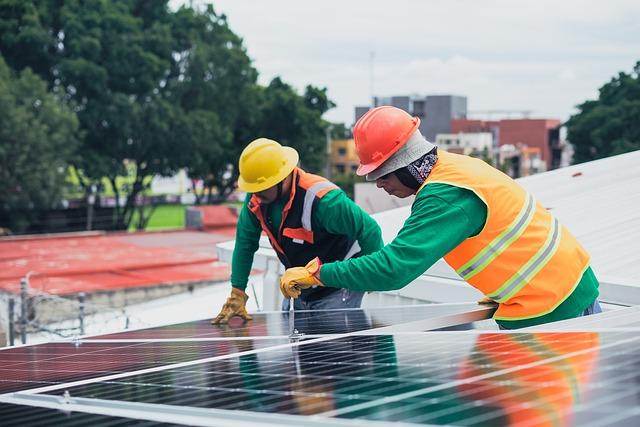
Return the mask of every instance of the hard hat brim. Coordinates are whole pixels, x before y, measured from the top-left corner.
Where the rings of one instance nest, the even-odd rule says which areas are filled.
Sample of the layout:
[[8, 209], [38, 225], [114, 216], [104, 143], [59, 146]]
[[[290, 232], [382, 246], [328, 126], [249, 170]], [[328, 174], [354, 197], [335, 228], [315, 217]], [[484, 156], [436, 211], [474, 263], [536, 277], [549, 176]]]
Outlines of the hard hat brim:
[[251, 183], [247, 182], [240, 176], [238, 179], [238, 189], [245, 192], [252, 193], [260, 192], [276, 185], [287, 177], [295, 168], [299, 160], [298, 152], [294, 148], [288, 147], [282, 147], [282, 151], [286, 162], [277, 175], [270, 177], [263, 182], [259, 183]]

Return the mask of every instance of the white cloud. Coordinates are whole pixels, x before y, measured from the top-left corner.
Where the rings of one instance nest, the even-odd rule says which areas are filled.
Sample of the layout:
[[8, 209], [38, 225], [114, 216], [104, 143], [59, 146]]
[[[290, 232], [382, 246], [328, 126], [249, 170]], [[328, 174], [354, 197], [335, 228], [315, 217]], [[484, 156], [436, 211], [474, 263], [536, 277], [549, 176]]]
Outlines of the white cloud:
[[634, 0], [565, 0], [560, 2], [552, 0], [509, 1], [505, 0], [419, 1], [402, 0], [390, 1], [362, 0], [307, 2], [288, 0], [220, 0], [213, 2], [216, 10], [227, 15], [231, 29], [244, 38], [247, 49], [261, 75], [260, 81], [265, 83], [278, 74], [299, 89], [309, 84], [328, 87], [329, 95], [339, 106], [325, 115], [330, 120], [352, 123], [354, 105], [368, 104], [370, 95], [370, 52], [375, 51], [374, 88], [377, 96], [410, 94], [453, 93], [468, 96], [470, 109], [533, 109], [535, 115], [568, 119], [575, 105], [597, 95], [597, 89], [619, 71], [630, 70], [640, 56], [638, 48], [640, 37], [640, 3]]

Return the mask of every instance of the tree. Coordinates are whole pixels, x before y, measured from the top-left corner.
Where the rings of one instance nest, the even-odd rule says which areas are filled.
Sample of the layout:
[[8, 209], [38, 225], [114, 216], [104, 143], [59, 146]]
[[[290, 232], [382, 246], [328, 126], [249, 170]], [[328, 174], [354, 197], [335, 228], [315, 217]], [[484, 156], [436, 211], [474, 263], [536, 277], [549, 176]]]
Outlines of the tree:
[[[14, 69], [32, 65], [69, 104], [74, 106], [85, 135], [73, 164], [87, 192], [104, 177], [108, 177], [116, 194], [115, 228], [127, 229], [139, 197], [147, 190], [153, 175], [170, 175], [195, 161], [198, 168], [202, 161], [191, 154], [213, 152], [216, 160], [237, 134], [242, 112], [247, 111], [244, 94], [253, 90], [256, 74], [239, 38], [227, 27], [226, 17], [216, 14], [211, 6], [200, 12], [186, 6], [174, 13], [169, 11], [166, 1], [133, 0], [114, 2], [103, 0], [56, 2], [39, 2], [36, 6], [12, 0], [1, 0], [0, 5], [0, 43]], [[116, 184], [117, 178], [130, 173], [133, 182], [125, 191], [125, 204], [120, 204], [120, 189]], [[141, 209], [142, 226], [145, 218]]]
[[331, 139], [349, 139], [353, 138], [351, 129], [347, 128], [344, 123], [331, 123]]
[[600, 88], [598, 100], [588, 100], [578, 106], [579, 112], [571, 117], [567, 122], [568, 140], [574, 145], [574, 163], [579, 163], [640, 149], [640, 60], [635, 66], [633, 71], [629, 74], [621, 72], [609, 82]]
[[257, 72], [253, 67], [240, 38], [229, 29], [224, 15], [217, 15], [211, 5], [198, 14], [191, 8], [182, 8], [174, 15], [174, 22], [177, 58], [177, 67], [180, 72], [170, 86], [175, 102], [186, 113], [181, 135], [192, 140], [191, 150], [184, 152], [190, 158], [185, 162], [191, 181], [200, 180], [204, 183], [204, 194], [199, 194], [193, 189], [199, 204], [206, 195], [206, 202], [223, 201], [235, 190], [235, 184], [238, 176], [237, 163], [241, 150], [248, 141], [256, 113], [256, 89]]
[[337, 185], [353, 200], [355, 200], [355, 183], [362, 183], [366, 182], [365, 176], [359, 176], [352, 172], [348, 172], [346, 173], [337, 175], [332, 178], [332, 181]]
[[21, 232], [34, 220], [41, 210], [55, 208], [59, 203], [69, 161], [78, 140], [78, 121], [76, 117], [57, 96], [48, 91], [46, 83], [27, 68], [15, 76], [0, 56], [0, 221], [2, 226], [10, 228], [13, 232]]
[[[187, 5], [174, 12], [169, 10], [167, 0], [82, 0], [31, 2], [0, 0], [0, 47], [14, 71], [30, 67], [48, 83], [50, 89], [71, 105], [80, 122], [83, 138], [73, 160], [74, 169], [88, 195], [106, 176], [116, 194], [115, 228], [127, 229], [137, 206], [142, 227], [151, 211], [141, 209], [139, 203], [154, 175], [170, 175], [185, 167], [190, 177], [205, 181], [210, 202], [215, 189], [217, 199], [224, 200], [235, 188], [238, 158], [244, 146], [257, 136], [267, 136], [299, 149], [304, 165], [319, 171], [324, 161], [327, 125], [321, 115], [334, 105], [328, 98], [325, 89], [307, 86], [303, 95], [298, 95], [290, 86], [276, 78], [267, 88], [256, 85], [257, 76], [240, 38], [229, 29], [225, 15], [217, 14], [211, 5], [197, 11]], [[132, 183], [126, 188], [118, 187], [117, 180], [127, 175]]]

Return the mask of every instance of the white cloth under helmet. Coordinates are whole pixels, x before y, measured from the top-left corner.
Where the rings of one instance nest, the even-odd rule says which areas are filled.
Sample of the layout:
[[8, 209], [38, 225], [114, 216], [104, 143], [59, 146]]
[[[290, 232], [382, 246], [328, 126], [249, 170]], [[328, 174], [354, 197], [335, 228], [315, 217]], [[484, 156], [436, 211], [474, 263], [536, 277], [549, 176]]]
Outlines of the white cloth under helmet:
[[395, 153], [375, 170], [366, 175], [366, 181], [374, 181], [383, 176], [394, 171], [407, 166], [431, 151], [436, 145], [426, 140], [417, 128], [407, 142]]

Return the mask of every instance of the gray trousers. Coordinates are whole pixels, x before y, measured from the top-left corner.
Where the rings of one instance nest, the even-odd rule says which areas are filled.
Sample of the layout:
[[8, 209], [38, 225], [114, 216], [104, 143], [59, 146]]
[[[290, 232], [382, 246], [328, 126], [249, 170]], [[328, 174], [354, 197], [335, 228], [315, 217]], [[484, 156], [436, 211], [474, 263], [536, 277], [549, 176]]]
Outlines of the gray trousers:
[[[322, 298], [310, 301], [308, 301], [298, 298], [294, 300], [294, 310], [313, 310], [334, 309], [355, 308], [359, 308], [361, 304], [364, 292], [353, 291], [342, 288]], [[282, 311], [288, 311], [290, 303], [289, 299], [284, 299], [282, 303]]]
[[596, 299], [590, 306], [585, 309], [583, 313], [579, 316], [578, 317], [586, 316], [594, 314], [601, 313], [602, 311], [601, 307], [598, 300]]

